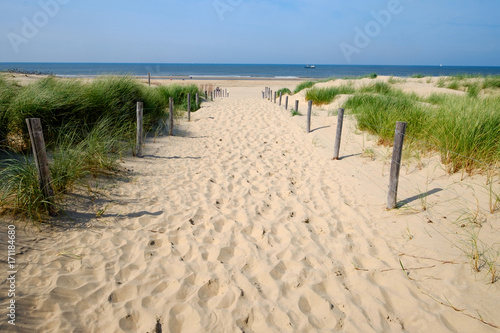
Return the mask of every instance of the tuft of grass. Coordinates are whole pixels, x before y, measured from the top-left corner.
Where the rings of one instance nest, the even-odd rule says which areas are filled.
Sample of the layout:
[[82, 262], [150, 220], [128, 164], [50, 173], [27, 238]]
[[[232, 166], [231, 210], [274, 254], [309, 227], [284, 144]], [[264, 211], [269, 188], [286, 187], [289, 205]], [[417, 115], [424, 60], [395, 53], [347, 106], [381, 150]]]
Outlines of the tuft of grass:
[[451, 81], [446, 87], [449, 89], [458, 90], [459, 90], [460, 86], [459, 82], [456, 80]]
[[296, 94], [304, 89], [307, 89], [313, 87], [316, 83], [317, 82], [310, 81], [306, 81], [301, 83], [295, 88], [295, 89], [293, 93]]
[[466, 85], [467, 89], [467, 95], [472, 98], [474, 98], [478, 97], [481, 90], [482, 89], [480, 83], [476, 83], [470, 83]]
[[300, 116], [302, 115], [299, 111], [292, 108], [290, 111], [292, 117], [295, 116]]
[[344, 94], [353, 94], [355, 91], [354, 87], [350, 84], [346, 84], [348, 85], [343, 85], [339, 87], [319, 88], [314, 87], [306, 91], [306, 100], [312, 100], [315, 105], [329, 104], [334, 100], [337, 95]]
[[367, 86], [365, 86], [359, 89], [358, 92], [365, 93], [373, 93], [384, 94], [386, 95], [392, 92], [394, 92], [393, 91], [389, 84], [386, 83], [381, 81], [379, 81], [375, 83]]
[[483, 89], [494, 88], [500, 88], [500, 76], [488, 76], [484, 78], [483, 83]]
[[0, 145], [2, 145], [2, 141], [6, 139], [9, 132], [9, 125], [8, 108], [12, 100], [18, 92], [20, 88], [19, 86], [7, 80], [4, 75], [0, 75]]
[[425, 75], [418, 73], [414, 74], [410, 77], [413, 78], [424, 78], [425, 76]]
[[279, 89], [277, 92], [278, 97], [281, 92], [282, 94], [282, 96], [286, 94], [291, 95], [292, 95], [292, 91], [291, 93], [290, 89], [286, 88], [281, 88], [283, 89]]
[[51, 203], [44, 198], [44, 194], [40, 188], [38, 178], [38, 172], [34, 163], [26, 157], [19, 159], [7, 159], [2, 161], [0, 167], [0, 206], [3, 210], [7, 210], [16, 215], [26, 216], [30, 221], [40, 221]]

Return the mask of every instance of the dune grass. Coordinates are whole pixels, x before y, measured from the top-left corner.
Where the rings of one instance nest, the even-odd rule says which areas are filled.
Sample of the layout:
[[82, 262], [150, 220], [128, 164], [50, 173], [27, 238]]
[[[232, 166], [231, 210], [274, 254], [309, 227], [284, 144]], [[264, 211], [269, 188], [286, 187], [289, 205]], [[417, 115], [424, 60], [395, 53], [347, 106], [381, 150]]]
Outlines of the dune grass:
[[278, 97], [281, 92], [282, 96], [286, 94], [291, 95], [292, 95], [292, 91], [291, 93], [290, 89], [286, 88], [281, 88], [283, 89], [279, 89], [277, 92]]
[[433, 94], [424, 101], [430, 104], [422, 103], [421, 99], [414, 95], [380, 85], [374, 86], [361, 88], [346, 104], [346, 108], [351, 109], [355, 115], [360, 129], [367, 131], [378, 136], [381, 144], [391, 144], [394, 138], [394, 126], [397, 121], [403, 121], [408, 122], [406, 145], [410, 145], [412, 149], [417, 149], [425, 151], [434, 150], [440, 153], [442, 162], [447, 165], [449, 173], [454, 173], [461, 169], [471, 172], [475, 169], [482, 169], [500, 160], [500, 99], [499, 95], [479, 98], [474, 94], [464, 96]]
[[318, 105], [327, 104], [331, 103], [337, 95], [344, 94], [354, 94], [355, 90], [352, 84], [346, 84], [338, 87], [320, 88], [313, 87], [313, 88], [307, 90], [306, 95], [306, 100], [312, 100], [314, 105]]
[[0, 75], [0, 146], [2, 146], [2, 143], [7, 137], [9, 121], [8, 116], [8, 108], [12, 99], [14, 98], [20, 88], [19, 86], [14, 83], [10, 81], [6, 80], [5, 75]]
[[[5, 137], [14, 137], [24, 141], [24, 145], [6, 148], [21, 153], [17, 158], [4, 159], [0, 166], [0, 207], [33, 220], [41, 221], [48, 204], [57, 204], [63, 194], [71, 190], [75, 184], [89, 175], [118, 171], [117, 159], [135, 146], [136, 116], [136, 103], [141, 100], [144, 104], [144, 121], [146, 133], [168, 117], [167, 109], [169, 97], [173, 97], [177, 115], [185, 108], [187, 103], [187, 94], [191, 92], [191, 104], [196, 110], [195, 95], [198, 89], [195, 85], [185, 86], [176, 85], [156, 87], [148, 87], [129, 77], [108, 77], [96, 79], [87, 84], [74, 80], [63, 80], [47, 77], [25, 87], [19, 87], [0, 80], [0, 110], [6, 125], [1, 128]], [[25, 120], [29, 117], [41, 118], [44, 130], [44, 135], [50, 158], [50, 168], [55, 198], [44, 198], [39, 189], [37, 174], [33, 160], [29, 157], [30, 149]]]
[[293, 94], [296, 94], [301, 91], [305, 89], [307, 89], [312, 87], [317, 83], [313, 81], [306, 81], [304, 82], [303, 82], [298, 85], [297, 86], [294, 91]]

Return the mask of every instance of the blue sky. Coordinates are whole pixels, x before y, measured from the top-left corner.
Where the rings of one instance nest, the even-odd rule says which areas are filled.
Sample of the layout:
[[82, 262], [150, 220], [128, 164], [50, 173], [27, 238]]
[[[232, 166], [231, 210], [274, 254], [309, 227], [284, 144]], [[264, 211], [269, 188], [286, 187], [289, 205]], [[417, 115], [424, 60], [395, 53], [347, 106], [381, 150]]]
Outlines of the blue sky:
[[435, 65], [500, 66], [500, 1], [494, 0], [465, 1], [459, 0], [349, 0], [146, 0], [142, 1], [114, 0], [0, 0], [0, 62], [101, 62], [182, 63], [365, 64], [392, 65]]

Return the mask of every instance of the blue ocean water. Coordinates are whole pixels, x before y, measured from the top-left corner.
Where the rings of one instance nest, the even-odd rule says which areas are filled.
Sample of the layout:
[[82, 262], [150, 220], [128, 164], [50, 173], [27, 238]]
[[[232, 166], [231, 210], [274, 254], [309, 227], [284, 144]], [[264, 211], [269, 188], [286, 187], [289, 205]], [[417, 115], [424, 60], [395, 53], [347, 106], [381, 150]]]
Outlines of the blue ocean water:
[[120, 75], [147, 76], [148, 71], [152, 76], [167, 77], [190, 77], [196, 78], [213, 77], [258, 78], [317, 78], [340, 77], [362, 76], [374, 73], [381, 75], [390, 75], [404, 77], [420, 74], [426, 76], [446, 76], [460, 74], [500, 75], [500, 67], [423, 66], [393, 66], [371, 65], [315, 65], [314, 69], [305, 68], [306, 64], [296, 65], [250, 64], [157, 64], [135, 63], [0, 63], [0, 71], [5, 71], [11, 69], [28, 72], [37, 72], [50, 73], [57, 76], [79, 77], [103, 75]]

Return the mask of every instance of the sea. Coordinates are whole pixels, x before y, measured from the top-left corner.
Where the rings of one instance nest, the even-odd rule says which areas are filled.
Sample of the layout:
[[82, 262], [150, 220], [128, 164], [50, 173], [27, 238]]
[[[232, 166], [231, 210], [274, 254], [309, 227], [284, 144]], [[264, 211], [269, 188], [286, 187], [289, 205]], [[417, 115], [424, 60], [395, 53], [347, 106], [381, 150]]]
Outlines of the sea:
[[500, 75], [500, 67], [432, 66], [398, 66], [376, 65], [329, 65], [307, 64], [165, 64], [143, 63], [20, 63], [11, 62], [7, 63], [0, 63], [0, 71], [14, 71], [22, 73], [28, 73], [49, 74], [61, 77], [92, 77], [104, 75], [128, 75], [146, 78], [149, 72], [152, 77], [171, 78], [180, 78], [189, 77], [197, 79], [228, 78], [235, 78], [256, 79], [261, 78], [294, 79], [310, 78], [315, 79], [334, 78], [357, 77], [372, 74], [405, 77], [409, 77], [417, 75], [430, 76], [477, 75]]

